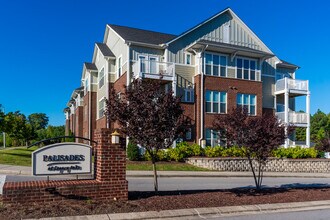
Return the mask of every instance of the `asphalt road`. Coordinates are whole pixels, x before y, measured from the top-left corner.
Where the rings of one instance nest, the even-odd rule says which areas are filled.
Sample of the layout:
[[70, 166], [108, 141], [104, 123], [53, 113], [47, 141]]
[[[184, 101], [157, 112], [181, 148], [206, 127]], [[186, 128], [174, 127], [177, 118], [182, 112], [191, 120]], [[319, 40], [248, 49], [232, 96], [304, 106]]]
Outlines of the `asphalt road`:
[[[159, 190], [162, 191], [184, 190], [225, 189], [245, 187], [254, 187], [254, 181], [252, 177], [162, 177], [158, 179], [159, 183]], [[307, 186], [314, 187], [330, 186], [330, 179], [326, 178], [308, 178], [286, 177], [265, 177], [263, 182], [265, 187], [303, 187]], [[153, 178], [149, 177], [128, 177], [129, 187], [129, 191], [153, 191]], [[45, 177], [17, 176], [7, 175], [6, 181], [23, 181], [47, 179]], [[51, 180], [55, 178], [50, 177]]]

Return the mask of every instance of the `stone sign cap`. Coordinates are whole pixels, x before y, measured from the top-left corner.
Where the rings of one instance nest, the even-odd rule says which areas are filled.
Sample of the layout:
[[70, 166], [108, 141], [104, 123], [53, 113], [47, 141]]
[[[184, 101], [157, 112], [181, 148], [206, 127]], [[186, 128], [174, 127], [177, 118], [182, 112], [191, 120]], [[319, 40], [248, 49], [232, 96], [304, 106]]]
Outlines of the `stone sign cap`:
[[61, 175], [92, 174], [92, 147], [88, 145], [84, 144], [76, 143], [59, 143], [50, 145], [49, 145], [37, 150], [32, 153], [32, 168], [33, 175], [38, 176]]

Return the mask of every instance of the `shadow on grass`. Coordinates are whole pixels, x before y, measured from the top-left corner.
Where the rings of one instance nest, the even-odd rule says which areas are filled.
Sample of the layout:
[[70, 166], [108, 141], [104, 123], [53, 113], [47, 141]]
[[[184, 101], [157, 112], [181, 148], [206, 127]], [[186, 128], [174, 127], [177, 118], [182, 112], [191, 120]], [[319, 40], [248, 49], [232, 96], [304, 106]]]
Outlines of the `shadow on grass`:
[[259, 196], [272, 195], [276, 195], [288, 192], [295, 189], [309, 190], [312, 189], [330, 189], [330, 184], [316, 183], [308, 184], [292, 183], [294, 184], [285, 184], [278, 187], [271, 187], [263, 186], [261, 190], [256, 190], [254, 186], [249, 186], [230, 189], [208, 190], [184, 190], [164, 191], [160, 191], [156, 193], [153, 191], [133, 191], [129, 192], [129, 200], [134, 200], [143, 199], [156, 196], [160, 196], [189, 195], [204, 193], [213, 193], [218, 192], [225, 193], [234, 194], [238, 197], [249, 196], [254, 196], [252, 197]]
[[5, 152], [3, 153], [2, 154], [2, 155], [6, 155], [17, 156], [22, 157], [31, 158], [31, 155], [29, 154], [13, 153], [9, 153]]

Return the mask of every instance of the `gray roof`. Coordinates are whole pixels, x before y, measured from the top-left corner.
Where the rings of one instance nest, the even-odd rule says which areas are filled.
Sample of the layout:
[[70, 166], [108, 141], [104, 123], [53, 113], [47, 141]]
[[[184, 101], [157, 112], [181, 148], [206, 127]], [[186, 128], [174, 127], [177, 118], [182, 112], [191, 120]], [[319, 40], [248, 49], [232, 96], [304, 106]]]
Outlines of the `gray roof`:
[[97, 46], [100, 50], [103, 55], [103, 56], [108, 57], [112, 57], [114, 58], [115, 56], [107, 45], [103, 43], [96, 43]]
[[169, 34], [152, 31], [134, 28], [109, 24], [109, 28], [110, 27], [121, 36], [124, 40], [129, 41], [143, 43], [149, 44], [158, 45], [165, 43], [175, 38], [177, 36], [175, 35]]
[[294, 64], [293, 64], [281, 59], [280, 61], [282, 62], [277, 64], [278, 67], [289, 68], [299, 69], [300, 67]]
[[84, 64], [87, 70], [97, 71], [97, 68], [95, 64], [93, 63], [89, 63], [85, 62]]

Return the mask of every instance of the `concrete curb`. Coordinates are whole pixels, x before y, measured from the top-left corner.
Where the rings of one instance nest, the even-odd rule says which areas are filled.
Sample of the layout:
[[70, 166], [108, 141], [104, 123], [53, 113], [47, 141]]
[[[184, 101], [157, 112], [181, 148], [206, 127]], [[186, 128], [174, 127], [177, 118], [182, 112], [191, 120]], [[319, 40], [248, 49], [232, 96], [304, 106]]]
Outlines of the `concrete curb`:
[[175, 219], [192, 217], [209, 218], [243, 215], [254, 214], [266, 213], [281, 212], [290, 212], [308, 210], [317, 210], [326, 209], [330, 208], [330, 200], [323, 201], [300, 202], [290, 203], [264, 204], [255, 205], [237, 206], [202, 208], [188, 209], [170, 210], [142, 212], [123, 213], [109, 214], [98, 215], [82, 216], [73, 216], [49, 218], [42, 218], [45, 220], [65, 220], [86, 219], [93, 220], [91, 219], [124, 220], [131, 220], [154, 219]]
[[[216, 177], [214, 178], [221, 177], [253, 177], [251, 172], [222, 172], [210, 171], [206, 172], [200, 171], [193, 172], [195, 171], [158, 171], [158, 177], [161, 178], [168, 177], [166, 178], [177, 177], [210, 177], [208, 178]], [[310, 178], [330, 178], [330, 174], [326, 173], [295, 173], [273, 172], [271, 173], [264, 173], [264, 177], [289, 177]], [[18, 175], [31, 176], [31, 170], [9, 169], [0, 169], [0, 174], [9, 175]], [[145, 178], [149, 178], [153, 177], [153, 173], [148, 171], [127, 171], [127, 177]]]

